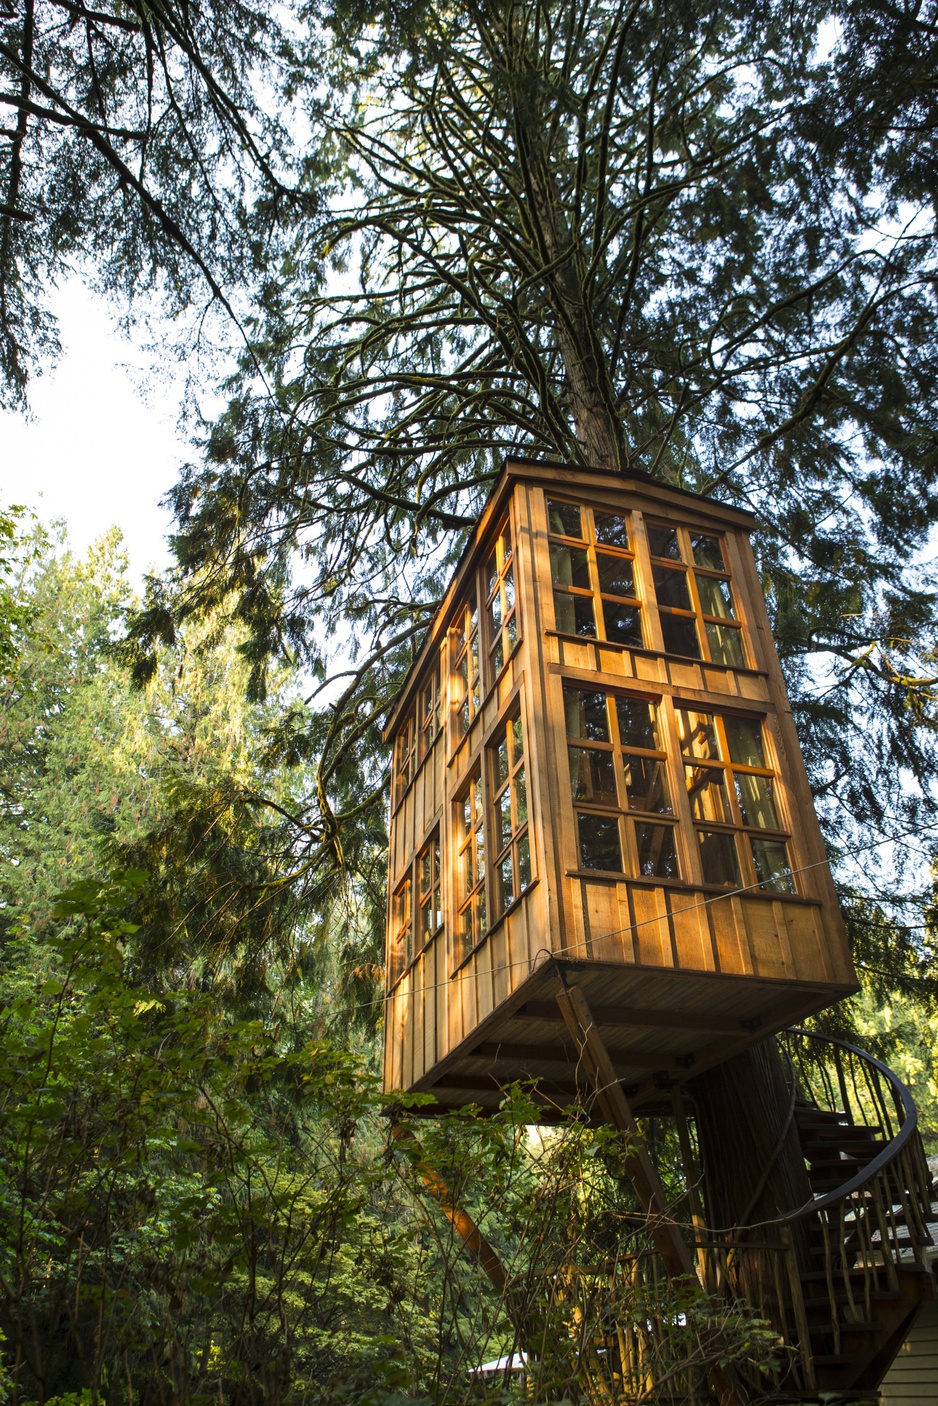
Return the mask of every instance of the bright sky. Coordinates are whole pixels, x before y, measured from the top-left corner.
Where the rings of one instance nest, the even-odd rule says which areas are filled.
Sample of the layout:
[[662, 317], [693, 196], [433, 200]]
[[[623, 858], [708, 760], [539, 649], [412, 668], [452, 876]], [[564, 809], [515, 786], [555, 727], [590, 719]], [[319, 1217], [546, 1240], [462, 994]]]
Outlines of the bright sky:
[[61, 517], [67, 521], [72, 545], [81, 553], [110, 526], [116, 524], [124, 535], [135, 579], [170, 562], [164, 539], [172, 520], [158, 502], [175, 481], [179, 465], [192, 455], [176, 427], [181, 384], [170, 365], [166, 377], [152, 374], [147, 354], [121, 336], [107, 302], [90, 294], [76, 278], [61, 287], [54, 300], [64, 354], [56, 368], [33, 381], [30, 394], [32, 418], [0, 411], [0, 504], [25, 503], [45, 522]]

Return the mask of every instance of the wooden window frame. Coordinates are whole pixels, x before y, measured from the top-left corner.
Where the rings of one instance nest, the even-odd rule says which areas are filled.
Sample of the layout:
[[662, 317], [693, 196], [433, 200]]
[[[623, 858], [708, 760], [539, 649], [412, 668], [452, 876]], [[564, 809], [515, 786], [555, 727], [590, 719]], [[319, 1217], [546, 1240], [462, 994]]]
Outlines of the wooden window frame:
[[[489, 868], [492, 876], [491, 911], [494, 924], [531, 888], [534, 878], [529, 813], [528, 778], [525, 729], [519, 705], [500, 723], [498, 731], [487, 748], [491, 801], [489, 809], [492, 858]], [[503, 821], [503, 807], [506, 800], [508, 808], [507, 840]], [[506, 867], [510, 873], [510, 887], [506, 895], [505, 873]], [[504, 766], [500, 758], [504, 747]]]
[[515, 652], [521, 640], [519, 617], [516, 564], [516, 553], [510, 517], [505, 517], [481, 571], [481, 589], [486, 627], [485, 649], [486, 663], [483, 685], [483, 697], [492, 688]]
[[[571, 803], [573, 809], [577, 872], [609, 873], [626, 878], [657, 881], [682, 881], [684, 868], [679, 837], [682, 829], [675, 800], [667, 747], [662, 744], [669, 735], [661, 698], [624, 689], [594, 686], [583, 680], [566, 678], [562, 680], [564, 693], [583, 693], [604, 697], [606, 738], [578, 737], [566, 731], [567, 708], [564, 700], [564, 715]], [[606, 869], [584, 863], [580, 824], [580, 815], [615, 821], [621, 868]], [[577, 798], [572, 758], [579, 752], [594, 752], [609, 756], [615, 795], [596, 802]], [[667, 791], [667, 808], [652, 808], [634, 804], [630, 780], [630, 759], [656, 764]], [[653, 721], [658, 747], [642, 747], [623, 740], [617, 699], [638, 703], [654, 710]], [[646, 835], [650, 829], [670, 832], [672, 872], [655, 873], [642, 868], [642, 847], [639, 840], [640, 829]]]
[[[554, 624], [558, 633], [634, 649], [648, 649], [646, 617], [640, 591], [640, 576], [636, 561], [636, 536], [632, 514], [585, 503], [557, 494], [545, 493], [549, 552], [551, 564], [551, 588], [554, 606]], [[582, 551], [586, 557], [589, 585], [566, 583], [556, 577], [555, 552], [562, 549]], [[558, 596], [590, 603], [593, 629], [585, 632], [563, 628], [558, 607]], [[628, 562], [631, 570], [633, 591], [631, 595], [614, 592], [604, 587], [599, 558]], [[611, 613], [616, 607], [633, 612], [638, 620], [638, 640], [613, 639], [607, 629], [606, 602]], [[551, 504], [576, 508], [580, 514], [581, 537], [577, 537], [551, 530]], [[625, 525], [627, 547], [599, 539], [596, 523], [597, 513], [600, 517], [621, 518]]]
[[477, 583], [474, 579], [470, 597], [461, 603], [457, 619], [452, 628], [452, 648], [453, 712], [455, 720], [457, 742], [467, 735], [477, 714], [481, 709], [485, 694], [482, 676], [482, 654], [481, 627], [477, 596]]
[[[675, 721], [682, 777], [695, 835], [696, 862], [705, 874], [699, 839], [701, 832], [732, 836], [741, 887], [786, 896], [798, 895], [799, 890], [791, 859], [791, 827], [785, 828], [784, 800], [778, 767], [774, 763], [771, 738], [763, 715], [675, 700]], [[747, 823], [743, 813], [735, 778], [749, 775], [770, 782], [770, 798], [778, 824], [776, 828]], [[694, 798], [686, 776], [695, 769], [701, 773], [719, 774], [730, 819], [724, 821], [694, 815]], [[692, 755], [681, 740], [680, 713], [692, 713], [712, 720], [719, 755], [715, 758]], [[763, 766], [733, 760], [726, 725], [733, 718], [756, 725], [760, 733]], [[781, 874], [788, 884], [780, 886], [758, 876], [753, 842], [759, 840], [783, 846], [787, 863]], [[735, 886], [728, 882], [723, 887]]]
[[418, 694], [416, 715], [418, 740], [418, 764], [428, 755], [442, 728], [441, 668], [437, 662]]
[[458, 877], [455, 909], [456, 919], [453, 932], [452, 970], [457, 970], [487, 935], [489, 925], [487, 917], [488, 851], [486, 827], [483, 769], [480, 758], [454, 802], [455, 870]]
[[[389, 992], [439, 936], [444, 928], [441, 835], [438, 823], [418, 851], [392, 894], [387, 985]], [[427, 910], [433, 914], [432, 926], [425, 926], [422, 915]], [[429, 860], [429, 885], [424, 884], [425, 860]]]
[[414, 709], [410, 708], [404, 718], [394, 744], [393, 808], [396, 809], [400, 804], [418, 769], [417, 740], [417, 727]]
[[[695, 658], [702, 662], [726, 668], [746, 669], [751, 667], [751, 652], [746, 645], [745, 622], [739, 612], [741, 596], [736, 587], [728, 560], [726, 533], [702, 527], [690, 527], [649, 517], [645, 521], [651, 569], [651, 595], [655, 602], [664, 640], [665, 620], [668, 616], [692, 622], [698, 649], [697, 655], [681, 654], [665, 646], [665, 652], [683, 658]], [[685, 582], [690, 605], [686, 608], [660, 603], [656, 574], [664, 570], [682, 576]], [[729, 592], [731, 615], [719, 616], [704, 610], [699, 580], [710, 580], [724, 583]], [[738, 640], [739, 659], [730, 661], [716, 657], [711, 641], [711, 631], [725, 630]], [[710, 538], [719, 544], [722, 569], [698, 562], [693, 539]], [[674, 532], [679, 551], [679, 557], [657, 555], [653, 552], [651, 534], [655, 531]]]

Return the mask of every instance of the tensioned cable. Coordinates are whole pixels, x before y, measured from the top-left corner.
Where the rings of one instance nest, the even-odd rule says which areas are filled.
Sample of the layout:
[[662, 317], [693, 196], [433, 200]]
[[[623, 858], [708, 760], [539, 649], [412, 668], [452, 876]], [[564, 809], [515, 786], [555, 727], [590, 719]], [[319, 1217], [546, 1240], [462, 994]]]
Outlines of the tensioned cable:
[[[665, 915], [660, 914], [610, 931], [593, 938], [584, 938], [556, 949], [540, 948], [533, 958], [526, 958], [478, 971], [465, 970], [455, 973], [444, 981], [419, 986], [416, 990], [424, 992], [449, 986], [458, 977], [481, 979], [490, 977], [513, 968], [527, 966], [532, 969], [542, 952], [548, 959], [579, 948], [588, 948], [589, 943], [604, 941], [612, 937], [634, 932], [646, 925], [659, 923], [663, 916], [674, 916], [695, 911], [752, 891], [764, 891], [758, 882], [722, 892], [695, 903], [671, 910]], [[792, 876], [825, 866], [836, 860], [851, 858], [884, 845], [898, 842], [905, 838], [938, 828], [938, 820], [892, 835], [888, 835], [864, 845], [842, 851], [830, 857], [786, 872]], [[386, 994], [370, 1001], [359, 1003], [355, 1009], [366, 1009], [387, 1000]], [[647, 882], [652, 876], [624, 876], [625, 880]]]

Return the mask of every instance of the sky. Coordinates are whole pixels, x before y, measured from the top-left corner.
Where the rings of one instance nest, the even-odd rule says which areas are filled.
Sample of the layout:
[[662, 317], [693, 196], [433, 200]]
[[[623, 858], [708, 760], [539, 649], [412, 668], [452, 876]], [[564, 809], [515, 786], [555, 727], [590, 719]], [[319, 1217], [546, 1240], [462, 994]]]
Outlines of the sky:
[[67, 521], [71, 545], [81, 553], [113, 524], [123, 532], [135, 584], [149, 571], [167, 566], [170, 559], [165, 540], [172, 519], [159, 501], [176, 480], [180, 464], [192, 455], [177, 423], [183, 384], [173, 366], [154, 367], [147, 352], [121, 335], [107, 303], [74, 278], [57, 290], [52, 307], [59, 320], [63, 355], [57, 366], [33, 381], [30, 390], [31, 416], [0, 411], [0, 507], [21, 502], [47, 523], [59, 516]]

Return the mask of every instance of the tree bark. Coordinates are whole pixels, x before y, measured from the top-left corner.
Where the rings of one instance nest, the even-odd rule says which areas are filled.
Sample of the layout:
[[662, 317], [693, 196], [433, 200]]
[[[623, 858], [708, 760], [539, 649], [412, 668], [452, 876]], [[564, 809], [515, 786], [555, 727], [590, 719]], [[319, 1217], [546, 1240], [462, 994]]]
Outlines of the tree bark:
[[[710, 1230], [720, 1230], [772, 1220], [801, 1208], [812, 1196], [793, 1113], [793, 1081], [774, 1039], [766, 1040], [689, 1082], [687, 1087], [695, 1103], [697, 1131], [704, 1176], [704, 1196]], [[804, 1235], [795, 1234], [794, 1247], [801, 1266], [806, 1267], [807, 1245]]]

